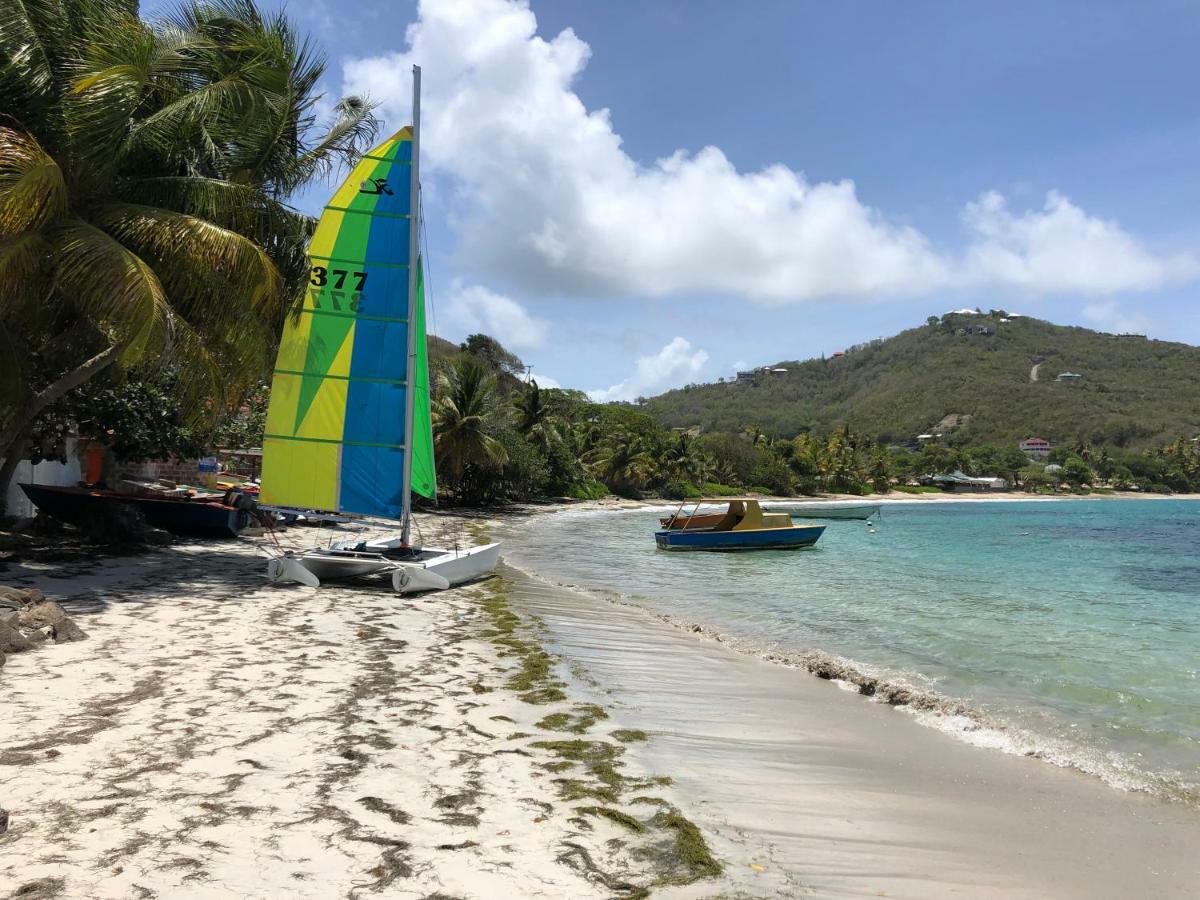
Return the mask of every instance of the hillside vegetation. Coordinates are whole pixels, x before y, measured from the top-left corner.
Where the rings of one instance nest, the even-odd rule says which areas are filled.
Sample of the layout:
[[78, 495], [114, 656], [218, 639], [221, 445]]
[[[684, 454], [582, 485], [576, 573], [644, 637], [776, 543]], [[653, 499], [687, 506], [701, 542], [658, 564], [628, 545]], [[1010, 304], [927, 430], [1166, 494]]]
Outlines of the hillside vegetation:
[[[643, 408], [665, 426], [729, 432], [755, 426], [771, 436], [789, 437], [806, 432], [827, 433], [844, 424], [887, 443], [908, 444], [920, 433], [944, 431], [947, 442], [960, 446], [1005, 445], [1035, 435], [1055, 443], [1078, 442], [1138, 449], [1159, 443], [1169, 435], [1200, 433], [1200, 348], [1133, 335], [1114, 335], [995, 312], [976, 315], [950, 314], [889, 338], [852, 348], [842, 357], [775, 363], [787, 373], [760, 373], [755, 382], [693, 385], [649, 399]], [[1054, 378], [1065, 371], [1083, 375], [1079, 383], [1060, 383]], [[1030, 371], [1040, 363], [1034, 382]]]

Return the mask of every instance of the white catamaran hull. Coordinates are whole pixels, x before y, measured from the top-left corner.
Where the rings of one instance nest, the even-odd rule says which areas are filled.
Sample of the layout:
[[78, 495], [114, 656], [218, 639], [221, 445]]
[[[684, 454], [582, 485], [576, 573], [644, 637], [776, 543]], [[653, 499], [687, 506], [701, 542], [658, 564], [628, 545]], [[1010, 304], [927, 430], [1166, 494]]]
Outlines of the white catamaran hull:
[[[309, 550], [285, 558], [300, 566], [320, 581], [338, 580], [395, 571], [403, 575], [393, 582], [397, 590], [404, 593], [448, 587], [468, 582], [491, 573], [498, 562], [501, 543], [494, 543], [463, 550], [424, 548], [410, 558], [395, 558], [384, 555], [384, 551], [392, 549], [393, 541], [376, 541], [350, 548], [336, 546], [326, 550]], [[277, 582], [297, 581], [289, 567], [269, 564], [268, 573], [270, 580]]]

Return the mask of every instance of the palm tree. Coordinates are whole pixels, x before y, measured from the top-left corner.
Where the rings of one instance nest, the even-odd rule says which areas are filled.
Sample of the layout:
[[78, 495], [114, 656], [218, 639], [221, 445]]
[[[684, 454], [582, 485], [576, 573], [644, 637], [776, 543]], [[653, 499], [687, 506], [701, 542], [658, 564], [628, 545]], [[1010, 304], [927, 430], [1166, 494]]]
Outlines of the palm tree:
[[459, 483], [469, 468], [495, 469], [507, 462], [507, 453], [497, 437], [506, 423], [508, 408], [501, 401], [498, 393], [496, 376], [488, 372], [480, 362], [470, 356], [461, 356], [439, 373], [437, 394], [432, 408], [434, 442], [439, 470], [448, 475], [451, 481]]
[[517, 430], [528, 439], [530, 443], [547, 451], [562, 440], [555, 422], [555, 418], [550, 409], [544, 402], [540, 388], [534, 379], [514, 403], [518, 415]]
[[652, 457], [638, 436], [623, 430], [618, 430], [608, 436], [606, 440], [584, 456], [584, 462], [597, 478], [603, 481], [616, 493], [635, 493], [650, 479], [654, 465]]
[[308, 279], [304, 247], [312, 222], [285, 204], [290, 193], [356, 156], [377, 128], [368, 103], [344, 101], [330, 128], [315, 129], [316, 86], [325, 65], [282, 15], [263, 16], [251, 0], [193, 0], [156, 26], [142, 22], [130, 0], [14, 0], [0, 4], [0, 242], [0, 457], [0, 496], [22, 454], [35, 418], [52, 403], [111, 366], [178, 368], [186, 407], [196, 415], [215, 415], [266, 372], [284, 313], [297, 304]]

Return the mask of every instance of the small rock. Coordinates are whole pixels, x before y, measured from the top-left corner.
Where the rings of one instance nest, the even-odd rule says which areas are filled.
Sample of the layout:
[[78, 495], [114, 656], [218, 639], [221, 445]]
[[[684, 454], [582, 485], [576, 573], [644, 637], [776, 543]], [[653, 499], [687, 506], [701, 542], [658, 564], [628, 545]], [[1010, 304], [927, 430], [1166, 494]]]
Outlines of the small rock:
[[53, 626], [54, 639], [56, 643], [72, 642], [87, 639], [86, 633], [69, 618], [65, 618]]
[[0, 834], [4, 833], [8, 830], [9, 820], [9, 814], [7, 810], [0, 808]]
[[43, 600], [21, 611], [19, 617], [20, 624], [27, 629], [40, 628], [48, 625], [55, 626], [66, 618], [66, 613], [56, 601]]
[[6, 654], [0, 650], [0, 668], [3, 668], [6, 662]]

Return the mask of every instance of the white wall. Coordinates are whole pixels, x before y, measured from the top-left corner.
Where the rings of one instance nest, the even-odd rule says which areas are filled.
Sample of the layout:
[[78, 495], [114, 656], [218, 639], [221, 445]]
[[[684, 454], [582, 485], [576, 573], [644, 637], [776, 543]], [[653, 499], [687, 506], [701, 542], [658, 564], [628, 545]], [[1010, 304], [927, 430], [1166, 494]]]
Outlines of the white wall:
[[82, 476], [80, 464], [76, 450], [76, 441], [69, 437], [66, 442], [66, 454], [68, 462], [64, 464], [56, 461], [44, 461], [35, 465], [26, 460], [19, 463], [14, 476], [8, 487], [5, 510], [7, 515], [22, 517], [32, 516], [34, 508], [19, 485], [23, 483], [28, 483], [57, 486], [74, 486], [81, 480]]

